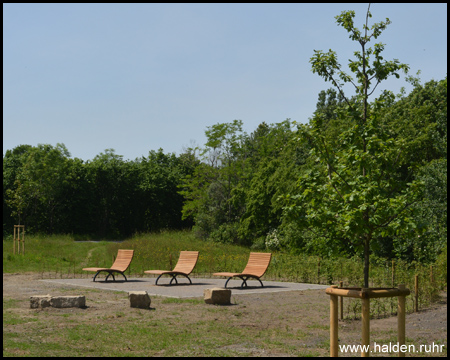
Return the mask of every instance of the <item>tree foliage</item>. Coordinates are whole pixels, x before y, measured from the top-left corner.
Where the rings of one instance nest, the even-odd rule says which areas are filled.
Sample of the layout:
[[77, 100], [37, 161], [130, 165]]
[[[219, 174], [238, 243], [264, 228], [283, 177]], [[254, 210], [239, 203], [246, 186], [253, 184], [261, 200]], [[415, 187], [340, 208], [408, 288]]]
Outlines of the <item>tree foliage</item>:
[[55, 147], [40, 144], [36, 147], [21, 145], [5, 154], [3, 165], [4, 181], [3, 218], [4, 234], [11, 232], [14, 224], [25, 224], [28, 232], [57, 233], [73, 233], [81, 235], [90, 235], [102, 238], [116, 238], [131, 235], [136, 232], [157, 231], [163, 229], [179, 229], [190, 226], [190, 222], [181, 220], [181, 210], [184, 198], [178, 193], [178, 186], [183, 178], [188, 174], [192, 167], [185, 161], [186, 157], [177, 157], [173, 154], [164, 154], [162, 150], [149, 152], [149, 156], [133, 161], [125, 161], [110, 148], [99, 154], [91, 161], [84, 162], [77, 158], [71, 159], [70, 154], [62, 143]]

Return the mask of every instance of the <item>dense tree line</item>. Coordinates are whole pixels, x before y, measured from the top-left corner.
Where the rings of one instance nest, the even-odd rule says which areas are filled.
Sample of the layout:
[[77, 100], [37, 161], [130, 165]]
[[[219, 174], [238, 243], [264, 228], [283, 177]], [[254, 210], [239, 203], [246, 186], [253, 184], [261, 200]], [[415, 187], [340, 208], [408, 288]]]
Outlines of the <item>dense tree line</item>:
[[[362, 249], [352, 245], [353, 240], [344, 230], [346, 223], [337, 224], [332, 221], [340, 210], [331, 206], [332, 199], [323, 196], [326, 186], [319, 174], [322, 170], [313, 141], [296, 128], [289, 120], [270, 125], [263, 123], [250, 135], [242, 131], [242, 122], [237, 120], [231, 123], [212, 125], [206, 132], [208, 140], [203, 149], [197, 149], [200, 161], [193, 174], [184, 179], [182, 193], [185, 198], [183, 218], [193, 220], [195, 233], [205, 239], [251, 246], [255, 249], [280, 248], [323, 255], [362, 254]], [[377, 196], [383, 195], [385, 222], [389, 224], [390, 230], [382, 222], [371, 246], [375, 255], [386, 257], [396, 256], [412, 260], [431, 261], [446, 246], [447, 226], [447, 138], [447, 79], [432, 81], [422, 85], [416, 81], [414, 89], [410, 94], [400, 94], [396, 97], [386, 92], [383, 105], [372, 103], [376, 115], [378, 134], [372, 136], [373, 154], [378, 160], [373, 182], [384, 176], [384, 187]], [[335, 116], [347, 106], [337, 91], [331, 89], [320, 93], [316, 111], [308, 125], [316, 137], [320, 136], [331, 148], [340, 149], [343, 139], [338, 135], [355, 136], [350, 133], [355, 125], [350, 118]], [[403, 198], [403, 189], [396, 187], [401, 183], [406, 185], [414, 181], [421, 184], [414, 200]], [[391, 221], [390, 206], [404, 206], [401, 201], [411, 201], [407, 216]], [[305, 222], [306, 210], [317, 205], [323, 205], [326, 201], [331, 202], [316, 214], [317, 223]], [[357, 195], [352, 188], [346, 196], [363, 197], [365, 190], [363, 186]], [[387, 153], [387, 144], [394, 144], [397, 152]], [[311, 197], [303, 196], [307, 180]]]
[[191, 226], [190, 222], [181, 219], [181, 210], [184, 198], [178, 193], [178, 186], [182, 178], [193, 171], [194, 162], [185, 155], [177, 157], [173, 154], [164, 154], [162, 150], [149, 152], [149, 156], [133, 161], [125, 161], [110, 148], [90, 161], [84, 162], [78, 158], [72, 159], [68, 151], [62, 143], [55, 146], [41, 144], [35, 147], [23, 144], [6, 152], [3, 161], [3, 233], [11, 233], [14, 224], [25, 224], [28, 232], [57, 233], [69, 233], [107, 238], [125, 237], [137, 232], [149, 232], [164, 229], [178, 229]]
[[[28, 232], [69, 233], [107, 238], [127, 237], [133, 233], [192, 227], [197, 235], [206, 240], [241, 244], [255, 249], [278, 248], [326, 256], [334, 254], [360, 254], [360, 250], [351, 247], [349, 240], [331, 228], [327, 231], [304, 223], [305, 206], [299, 194], [306, 175], [320, 171], [313, 143], [288, 119], [279, 123], [270, 124], [262, 123], [249, 135], [242, 130], [242, 121], [212, 125], [206, 129], [207, 141], [202, 148], [188, 148], [181, 155], [165, 154], [161, 149], [134, 161], [125, 161], [110, 148], [87, 162], [72, 157], [63, 144], [30, 146], [22, 145], [6, 152], [3, 159], [3, 234], [11, 234], [14, 224], [25, 224]], [[393, 178], [408, 181], [418, 179], [425, 184], [421, 200], [414, 204], [411, 214], [416, 227], [404, 232], [391, 232], [377, 238], [373, 246], [374, 253], [380, 256], [396, 256], [424, 261], [432, 260], [446, 246], [447, 228], [447, 78], [422, 85], [416, 81], [412, 93], [387, 97], [377, 116], [379, 127], [383, 127], [389, 136], [385, 140], [402, 141], [402, 162]], [[339, 146], [339, 135], [352, 128], [353, 123], [336, 116], [345, 104], [337, 91], [332, 89], [319, 93], [317, 109], [307, 125], [330, 142], [331, 146]], [[320, 179], [308, 178], [318, 188], [322, 185]], [[317, 198], [309, 201], [324, 201]]]

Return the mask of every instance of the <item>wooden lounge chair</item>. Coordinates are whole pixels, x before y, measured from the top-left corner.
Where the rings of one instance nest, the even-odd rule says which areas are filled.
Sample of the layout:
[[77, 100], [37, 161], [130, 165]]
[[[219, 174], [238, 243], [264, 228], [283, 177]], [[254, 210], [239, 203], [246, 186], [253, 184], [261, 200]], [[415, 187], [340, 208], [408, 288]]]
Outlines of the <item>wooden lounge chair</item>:
[[155, 285], [157, 285], [158, 281], [162, 275], [166, 274], [172, 276], [172, 278], [170, 281], [170, 285], [175, 279], [175, 283], [178, 284], [176, 277], [179, 275], [184, 275], [189, 281], [191, 285], [192, 282], [188, 275], [192, 272], [196, 264], [198, 259], [199, 253], [198, 251], [181, 251], [178, 261], [175, 267], [172, 271], [164, 270], [150, 270], [144, 271], [144, 273], [151, 274], [157, 274], [159, 275], [156, 280]]
[[103, 271], [108, 273], [105, 279], [106, 282], [111, 275], [115, 282], [114, 272], [120, 273], [125, 278], [125, 282], [127, 279], [124, 273], [129, 266], [133, 258], [134, 250], [127, 250], [119, 249], [117, 256], [113, 264], [110, 268], [95, 268], [97, 267], [89, 268], [84, 268], [81, 270], [88, 271], [92, 271], [96, 273], [93, 279], [94, 283], [98, 274]]
[[225, 289], [229, 281], [234, 277], [238, 277], [243, 280], [241, 287], [247, 287], [247, 281], [249, 278], [253, 278], [259, 281], [262, 288], [264, 286], [260, 279], [266, 271], [270, 263], [272, 253], [255, 253], [251, 252], [249, 258], [248, 262], [242, 273], [236, 273], [224, 272], [214, 273], [213, 276], [224, 276], [228, 278], [225, 284]]

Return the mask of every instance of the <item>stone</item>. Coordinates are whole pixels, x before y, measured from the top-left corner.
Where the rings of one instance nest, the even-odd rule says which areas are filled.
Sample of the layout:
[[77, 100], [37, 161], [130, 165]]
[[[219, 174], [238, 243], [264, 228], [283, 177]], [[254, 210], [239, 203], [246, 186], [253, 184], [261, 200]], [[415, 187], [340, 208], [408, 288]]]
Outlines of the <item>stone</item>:
[[228, 305], [232, 302], [230, 302], [231, 298], [231, 291], [230, 289], [220, 288], [213, 288], [209, 289], [205, 289], [204, 292], [204, 299], [205, 303], [210, 304], [224, 305]]
[[50, 304], [52, 307], [59, 308], [81, 307], [85, 307], [85, 296], [55, 296], [51, 298]]
[[42, 308], [51, 307], [60, 308], [81, 307], [85, 307], [85, 296], [50, 296], [49, 294], [47, 295], [30, 296], [30, 308]]
[[30, 299], [30, 308], [41, 308], [50, 307], [51, 305], [51, 297], [48, 293], [47, 295], [41, 295], [31, 296]]
[[130, 301], [130, 307], [146, 309], [150, 308], [151, 301], [150, 297], [146, 291], [132, 291], [127, 293]]

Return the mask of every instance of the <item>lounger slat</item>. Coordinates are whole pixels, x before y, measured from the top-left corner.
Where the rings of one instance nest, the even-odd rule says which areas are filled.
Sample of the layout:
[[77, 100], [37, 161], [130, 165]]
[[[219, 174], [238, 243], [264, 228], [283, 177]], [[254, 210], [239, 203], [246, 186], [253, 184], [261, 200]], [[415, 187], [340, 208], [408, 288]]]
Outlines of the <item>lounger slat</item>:
[[269, 265], [271, 258], [271, 253], [250, 253], [248, 263], [244, 270], [242, 274], [252, 275], [260, 277], [264, 275]]
[[[191, 284], [192, 283], [188, 275], [192, 272], [198, 260], [199, 252], [197, 251], [181, 251], [180, 256], [176, 265], [173, 270], [150, 270], [144, 271], [144, 273], [162, 275], [167, 274], [172, 276], [171, 284], [174, 279], [177, 284], [176, 277], [178, 275], [182, 275], [188, 278]], [[157, 284], [159, 277], [158, 277], [155, 284]]]
[[113, 264], [110, 268], [83, 268], [84, 271], [93, 271], [98, 273], [94, 277], [93, 282], [100, 271], [104, 271], [109, 273], [105, 280], [106, 281], [111, 274], [114, 278], [113, 272], [118, 272], [122, 274], [126, 278], [124, 273], [128, 268], [132, 260], [134, 254], [134, 250], [119, 249], [116, 259]]
[[122, 271], [122, 272], [126, 270], [129, 266], [131, 262], [134, 252], [134, 250], [122, 250], [122, 249], [118, 251], [118, 253], [117, 257], [111, 268], [112, 269]]
[[197, 262], [198, 258], [198, 251], [184, 251], [180, 253], [180, 257], [174, 269], [173, 268], [173, 272], [177, 272], [190, 274], [193, 270]]
[[271, 257], [271, 253], [250, 253], [249, 259], [247, 264], [243, 272], [241, 273], [222, 272], [212, 274], [215, 276], [225, 276], [229, 278], [225, 284], [225, 288], [229, 280], [233, 277], [238, 277], [242, 279], [244, 283], [240, 286], [247, 286], [246, 282], [248, 278], [255, 278], [263, 285], [260, 279], [266, 271], [270, 263]]

